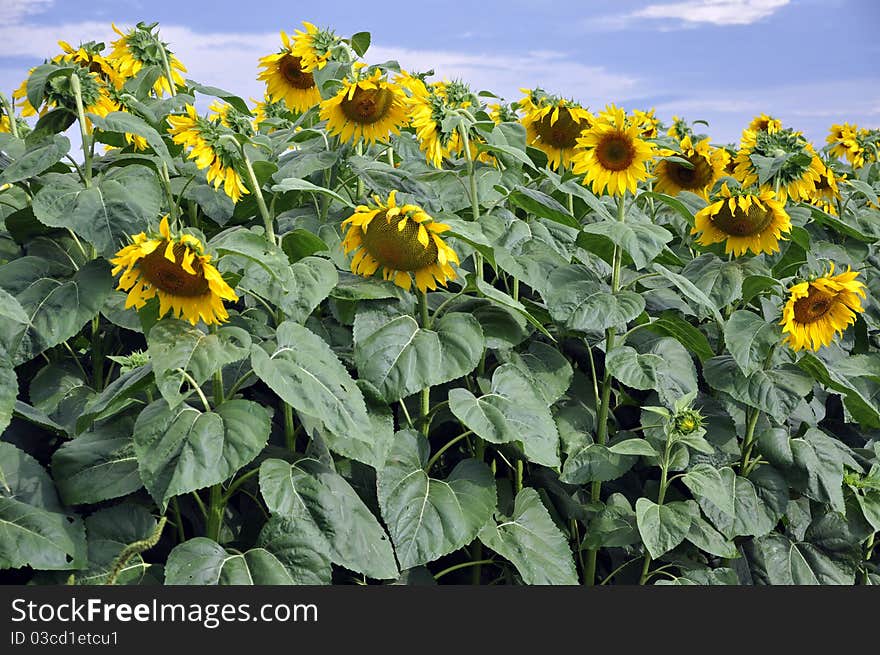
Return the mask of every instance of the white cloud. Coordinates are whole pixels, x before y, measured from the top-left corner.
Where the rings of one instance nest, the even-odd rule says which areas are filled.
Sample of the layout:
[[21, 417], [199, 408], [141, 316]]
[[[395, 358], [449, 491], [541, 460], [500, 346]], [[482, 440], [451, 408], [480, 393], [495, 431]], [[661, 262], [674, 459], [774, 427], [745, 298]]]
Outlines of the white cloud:
[[33, 15], [41, 13], [50, 8], [55, 0], [4, 0], [0, 5], [0, 24], [16, 24], [29, 15]]
[[773, 14], [790, 3], [790, 0], [686, 0], [681, 2], [658, 4], [652, 4], [631, 14], [634, 18], [657, 19], [677, 19], [690, 23], [708, 23], [716, 25], [746, 25], [756, 22]]

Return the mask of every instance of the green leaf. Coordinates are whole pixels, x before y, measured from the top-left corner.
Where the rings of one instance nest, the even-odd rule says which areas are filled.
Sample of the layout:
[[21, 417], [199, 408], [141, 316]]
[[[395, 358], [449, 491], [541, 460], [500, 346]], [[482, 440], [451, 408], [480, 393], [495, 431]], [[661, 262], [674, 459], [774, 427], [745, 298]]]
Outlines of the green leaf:
[[291, 321], [285, 321], [277, 330], [277, 347], [271, 355], [258, 346], [252, 349], [252, 365], [257, 376], [297, 411], [319, 420], [335, 438], [327, 444], [339, 453], [375, 467], [382, 466], [389, 439], [377, 439], [372, 430], [363, 394], [328, 344], [306, 328]]
[[638, 196], [637, 200], [643, 198], [652, 198], [662, 202], [677, 212], [687, 222], [689, 226], [693, 227], [695, 223], [695, 217], [692, 211], [681, 201], [666, 194], [648, 191], [643, 191]]
[[569, 329], [579, 331], [601, 331], [611, 327], [624, 325], [644, 312], [645, 302], [642, 296], [632, 291], [623, 291], [613, 294], [604, 286], [588, 268], [578, 265], [572, 265], [558, 268], [551, 274], [545, 299], [553, 319], [563, 324]]
[[718, 308], [725, 307], [741, 299], [742, 295], [743, 275], [743, 269], [738, 261], [725, 261], [713, 254], [704, 254], [686, 264], [680, 273], [683, 277], [690, 281], [709, 298], [713, 306]]
[[754, 540], [749, 547], [752, 574], [762, 583], [774, 585], [854, 585], [855, 572], [852, 568], [835, 561], [820, 549], [809, 543], [793, 541], [783, 534], [773, 533]]
[[706, 294], [687, 278], [682, 275], [672, 272], [661, 264], [655, 263], [653, 269], [674, 284], [685, 296], [707, 309], [712, 316], [719, 324], [724, 323], [717, 306]]
[[499, 523], [492, 522], [480, 531], [479, 538], [481, 542], [513, 563], [525, 583], [531, 585], [577, 585], [578, 579], [571, 552], [566, 538], [559, 530], [541, 501], [539, 494], [533, 488], [524, 488], [516, 495], [512, 517], [498, 516]]
[[640, 497], [636, 503], [636, 517], [638, 529], [646, 548], [653, 559], [657, 559], [661, 556], [681, 543], [689, 533], [693, 519], [698, 511], [691, 501], [677, 501], [659, 505], [644, 497]]
[[563, 397], [571, 384], [573, 377], [573, 369], [564, 355], [554, 347], [539, 341], [531, 341], [527, 352], [519, 353], [511, 351], [509, 357], [509, 363], [515, 366], [531, 380], [535, 388], [547, 406], [552, 405]]
[[803, 399], [812, 389], [813, 384], [811, 379], [796, 368], [790, 365], [784, 365], [770, 371], [757, 370], [747, 377], [742, 372], [732, 356], [724, 355], [708, 360], [704, 365], [703, 375], [707, 383], [716, 390], [726, 393], [736, 400], [749, 406], [759, 409], [773, 417], [781, 419], [790, 415]]
[[729, 467], [717, 469], [708, 464], [697, 464], [688, 470], [682, 478], [682, 481], [688, 488], [701, 506], [707, 501], [713, 505], [720, 513], [732, 519], [735, 515], [736, 495], [736, 473]]
[[0, 172], [0, 186], [26, 180], [38, 175], [59, 161], [70, 150], [70, 142], [66, 137], [58, 135], [29, 145], [25, 153], [15, 159]]
[[597, 481], [602, 482], [617, 479], [632, 467], [636, 460], [636, 456], [620, 454], [613, 452], [606, 446], [595, 443], [587, 443], [571, 453], [564, 463], [560, 479], [564, 482], [571, 484], [584, 484]]
[[655, 259], [664, 248], [665, 244], [672, 240], [672, 234], [663, 227], [649, 223], [623, 223], [616, 221], [603, 221], [598, 223], [586, 224], [577, 238], [577, 245], [591, 252], [598, 254], [609, 250], [596, 242], [606, 241], [618, 246], [630, 256], [637, 270], [643, 269]]
[[112, 112], [103, 117], [92, 113], [88, 114], [89, 120], [100, 130], [111, 132], [135, 134], [144, 138], [152, 149], [166, 162], [171, 172], [174, 172], [174, 165], [165, 143], [159, 133], [143, 119], [130, 113], [121, 111], [119, 112]]
[[687, 536], [687, 540], [694, 544], [701, 550], [716, 556], [731, 559], [739, 558], [739, 553], [734, 543], [723, 536], [717, 530], [700, 516], [694, 516]]
[[640, 438], [632, 438], [618, 442], [608, 448], [609, 451], [620, 455], [629, 455], [655, 457], [659, 455], [655, 448], [647, 440]]
[[[696, 498], [704, 512], [720, 532], [729, 539], [739, 536], [762, 536], [772, 531], [784, 511], [788, 499], [787, 488], [777, 474], [761, 473], [766, 467], [762, 467], [751, 474], [751, 479], [734, 475], [730, 469], [725, 467], [720, 472], [723, 483], [723, 492], [726, 496], [723, 502], [723, 509], [714, 503], [719, 499], [714, 495], [700, 495]], [[732, 515], [728, 513], [732, 498], [735, 510]], [[713, 489], [713, 493], [721, 493], [722, 489]]]
[[171, 497], [193, 491], [225, 481], [241, 468], [253, 460], [267, 443], [270, 429], [270, 419], [267, 410], [256, 402], [234, 399], [223, 403], [210, 412], [203, 412], [184, 404], [172, 409], [163, 398], [152, 403], [139, 414], [134, 429], [134, 447], [142, 480], [159, 507], [164, 511]]
[[282, 460], [267, 459], [260, 466], [260, 489], [269, 511], [296, 520], [297, 525], [310, 521], [326, 541], [326, 550], [334, 563], [376, 579], [393, 579], [399, 575], [390, 542], [383, 528], [346, 480], [316, 460], [302, 459], [291, 465]]
[[797, 362], [798, 366], [822, 384], [840, 394], [844, 397], [844, 403], [855, 420], [865, 428], [875, 429], [880, 428], [880, 411], [873, 399], [873, 394], [866, 393], [856, 381], [852, 380], [845, 370], [838, 370], [845, 359], [841, 363], [827, 364], [810, 353], [804, 353]]
[[390, 531], [401, 568], [406, 569], [435, 560], [470, 543], [491, 517], [496, 505], [496, 493], [493, 475], [485, 463], [472, 459], [459, 462], [446, 480], [432, 479], [424, 469], [428, 459], [429, 447], [423, 436], [411, 429], [397, 433], [392, 450], [383, 468], [378, 471], [378, 496], [383, 518]]
[[627, 546], [641, 542], [636, 523], [636, 516], [628, 500], [622, 494], [616, 493], [611, 495], [606, 503], [590, 522], [581, 547], [588, 549], [597, 549], [603, 547], [616, 547]]
[[527, 458], [536, 463], [552, 467], [559, 466], [558, 445], [559, 439], [555, 423], [548, 407], [531, 381], [521, 370], [511, 364], [504, 364], [494, 371], [490, 393], [478, 398], [465, 388], [456, 388], [449, 391], [449, 409], [462, 423], [480, 437], [492, 443], [521, 442]]
[[517, 300], [487, 283], [477, 278], [476, 285], [481, 294], [493, 303], [505, 309], [519, 314], [523, 317], [533, 326], [550, 339], [555, 341], [554, 337], [550, 334], [541, 322], [537, 319]]
[[436, 331], [420, 328], [415, 319], [408, 315], [392, 315], [361, 310], [355, 318], [354, 331], [355, 348], [354, 357], [360, 376], [376, 386], [386, 401], [391, 402], [408, 396], [424, 388], [441, 384], [468, 374], [478, 365], [484, 346], [482, 330], [474, 317], [460, 313], [446, 313], [436, 324]]
[[356, 33], [351, 37], [350, 42], [351, 47], [359, 57], [363, 57], [370, 45], [371, 41], [371, 37], [370, 33], [365, 31]]
[[92, 504], [123, 496], [138, 490], [143, 486], [139, 473], [132, 435], [134, 420], [128, 417], [97, 426], [62, 445], [52, 457], [52, 471], [62, 498], [66, 504]]
[[17, 375], [12, 365], [4, 355], [0, 354], [0, 433], [1, 435], [11, 421], [13, 412], [18, 394], [18, 382]]
[[162, 319], [152, 327], [146, 340], [158, 390], [173, 409], [196, 390], [190, 387], [187, 393], [181, 393], [181, 385], [190, 386], [187, 375], [200, 385], [210, 378], [213, 373], [226, 365], [244, 359], [250, 354], [251, 336], [243, 329], [230, 326], [221, 327], [214, 333], [206, 333], [184, 321], [173, 319]]
[[554, 198], [534, 189], [521, 186], [516, 186], [513, 191], [509, 194], [508, 198], [512, 204], [523, 209], [530, 214], [543, 218], [577, 229], [581, 227], [577, 220], [558, 202]]
[[67, 175], [53, 175], [51, 182], [37, 192], [33, 200], [34, 215], [42, 223], [51, 227], [69, 228], [93, 245], [104, 257], [111, 257], [133, 235], [148, 229], [160, 214], [163, 201], [161, 188], [154, 171], [140, 165], [130, 165], [111, 169], [88, 188], [83, 187], [77, 178]]
[[616, 347], [606, 355], [606, 365], [613, 376], [625, 385], [642, 390], [656, 390], [663, 401], [671, 405], [676, 399], [697, 390], [697, 378], [695, 369], [690, 355], [678, 341], [669, 337], [663, 337], [653, 343], [647, 353], [638, 353], [634, 348], [627, 346]]
[[650, 331], [672, 337], [696, 355], [702, 363], [714, 356], [714, 352], [705, 335], [698, 329], [683, 319], [669, 312], [653, 320], [646, 328]]
[[219, 98], [225, 101], [247, 116], [251, 116], [251, 112], [246, 101], [236, 95], [217, 87], [209, 86], [200, 84], [187, 78], [186, 84], [192, 91]]
[[0, 442], [0, 569], [28, 566], [45, 570], [66, 570], [82, 568], [86, 561], [86, 543], [83, 523], [79, 517], [65, 513], [57, 498], [52, 480], [35, 459], [9, 443]]
[[[105, 583], [117, 559], [125, 548], [135, 542], [148, 539], [155, 530], [157, 522], [148, 509], [142, 506], [131, 503], [125, 503], [99, 510], [85, 518], [85, 525], [88, 538], [88, 564], [85, 572], [77, 572], [75, 580], [77, 585], [100, 585]], [[151, 569], [160, 569], [163, 567], [145, 562], [140, 554], [134, 554], [124, 565], [118, 573], [115, 584], [140, 584], [161, 582], [152, 573]]]
[[748, 376], [754, 372], [763, 369], [770, 350], [780, 342], [780, 335], [776, 326], [750, 311], [738, 310], [732, 314], [724, 326], [724, 333], [725, 343], [730, 353], [744, 375]]
[[325, 195], [339, 202], [345, 206], [353, 209], [356, 206], [351, 201], [332, 190], [316, 185], [306, 180], [297, 178], [285, 178], [278, 183], [272, 186], [271, 190], [276, 193], [281, 193], [291, 191], [303, 191]]
[[295, 229], [284, 234], [282, 240], [282, 248], [292, 264], [304, 258], [319, 252], [328, 250], [327, 244], [322, 240], [307, 230], [303, 229]]

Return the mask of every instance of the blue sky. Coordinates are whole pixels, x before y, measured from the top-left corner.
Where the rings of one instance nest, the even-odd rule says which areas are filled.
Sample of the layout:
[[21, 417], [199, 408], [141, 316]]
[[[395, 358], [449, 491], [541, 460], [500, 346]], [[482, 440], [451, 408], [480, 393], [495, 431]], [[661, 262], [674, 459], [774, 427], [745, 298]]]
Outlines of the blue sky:
[[643, 0], [603, 1], [483, 0], [466, 2], [404, 1], [248, 2], [161, 0], [119, 2], [115, 0], [0, 0], [0, 86], [7, 94], [23, 80], [28, 68], [57, 52], [56, 40], [111, 40], [110, 21], [129, 26], [140, 20], [160, 21], [163, 37], [189, 68], [189, 77], [251, 97], [260, 97], [263, 88], [255, 80], [258, 57], [277, 50], [279, 28], [292, 32], [304, 19], [344, 34], [367, 30], [374, 36], [368, 62], [396, 59], [409, 70], [435, 69], [439, 76], [464, 78], [477, 90], [489, 89], [510, 99], [519, 99], [518, 87], [540, 85], [552, 92], [573, 97], [595, 110], [613, 100], [629, 109], [654, 107], [667, 123], [673, 114], [710, 121], [709, 132], [717, 142], [737, 141], [742, 128], [760, 111], [774, 114], [821, 145], [830, 124], [847, 120], [868, 127], [880, 127], [880, 0]]

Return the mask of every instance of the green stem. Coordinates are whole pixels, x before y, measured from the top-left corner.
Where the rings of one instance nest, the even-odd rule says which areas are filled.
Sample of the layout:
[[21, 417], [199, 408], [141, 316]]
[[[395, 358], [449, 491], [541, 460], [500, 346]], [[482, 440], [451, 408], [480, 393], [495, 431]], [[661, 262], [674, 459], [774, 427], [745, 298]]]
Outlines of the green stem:
[[91, 326], [92, 330], [91, 343], [91, 355], [93, 371], [93, 384], [96, 391], [102, 391], [104, 387], [103, 364], [102, 341], [100, 335], [100, 316], [93, 318]]
[[425, 467], [424, 471], [429, 472], [443, 454], [453, 446], [473, 433], [472, 431], [467, 431], [453, 438], [442, 447], [430, 458]]
[[750, 458], [754, 443], [754, 434], [756, 426], [760, 413], [759, 409], [753, 408], [750, 413], [747, 421], [746, 432], [742, 447], [741, 472], [747, 473], [750, 462]]
[[225, 501], [221, 484], [218, 483], [210, 488], [210, 496], [206, 524], [206, 537], [216, 542], [219, 542], [223, 516], [225, 509]]
[[434, 575], [434, 579], [436, 580], [452, 572], [473, 566], [479, 567], [484, 564], [493, 564], [495, 560], [489, 559], [480, 559], [482, 560], [471, 561], [462, 563], [449, 567]]
[[518, 459], [516, 462], [516, 469], [515, 490], [517, 494], [523, 489], [523, 482], [524, 464], [522, 459]]
[[[658, 506], [662, 506], [665, 499], [665, 495], [669, 484], [668, 475], [672, 442], [669, 434], [667, 434], [663, 460], [661, 467], [661, 476], [657, 502]], [[646, 548], [642, 570], [639, 583], [640, 585], [644, 585], [647, 581], [649, 577], [649, 572], [652, 559]]]
[[173, 74], [166, 52], [165, 47], [160, 44], [159, 50], [168, 84], [170, 96], [175, 96], [177, 89], [174, 81]]
[[259, 474], [260, 471], [259, 466], [238, 477], [229, 487], [224, 494], [224, 503], [228, 501], [241, 486], [251, 478]]
[[395, 163], [394, 160], [394, 151], [393, 146], [389, 145], [386, 152], [387, 156], [387, 161], [389, 165], [393, 167]]
[[211, 412], [211, 407], [203, 391], [200, 386], [188, 372], [182, 368], [178, 368], [177, 370], [189, 383], [197, 393], [203, 405], [205, 412]]
[[[422, 432], [427, 438], [430, 424], [427, 418], [430, 411], [430, 386], [423, 388], [421, 392], [420, 416]], [[430, 322], [427, 301], [427, 296], [426, 292], [418, 292], [421, 326], [425, 329], [429, 328]]]
[[171, 186], [171, 181], [167, 165], [163, 160], [160, 172], [160, 178], [166, 193], [169, 207], [169, 213], [173, 223], [177, 222], [179, 214], [177, 204], [175, 201]]
[[78, 122], [81, 134], [81, 143], [84, 156], [84, 165], [83, 169], [84, 183], [87, 188], [91, 186], [92, 176], [92, 153], [90, 145], [90, 136], [88, 133], [82, 97], [81, 83], [76, 72], [70, 75], [70, 83], [75, 99]]
[[[359, 203], [364, 194], [364, 185], [363, 181], [360, 176], [357, 176], [356, 181], [356, 199]], [[356, 146], [356, 154], [359, 156], [363, 156], [363, 142], [359, 140]]]
[[2, 103], [4, 111], [9, 120], [11, 134], [17, 139], [19, 136], [17, 121], [10, 101], [6, 95], [0, 92], [0, 103]]
[[292, 406], [288, 403], [282, 400], [284, 423], [285, 442], [288, 449], [292, 452], [296, 452], [296, 434], [294, 429], [293, 410]]
[[251, 161], [242, 147], [242, 155], [244, 160], [250, 183], [253, 189], [259, 210], [262, 217], [267, 238], [274, 246], [276, 239], [274, 228], [274, 221], [267, 206], [259, 183], [257, 179]]
[[[472, 221], [478, 221], [480, 217], [480, 207], [477, 183], [475, 173], [475, 163], [470, 150], [468, 127], [463, 122], [459, 124], [459, 129], [462, 139], [463, 147], [467, 163], [468, 176], [469, 180], [469, 187], [472, 209]], [[483, 261], [482, 254], [475, 251], [473, 256], [476, 276], [479, 281], [483, 281], [484, 277], [483, 270]]]
[[178, 538], [179, 543], [183, 543], [186, 539], [183, 524], [182, 517], [177, 496], [171, 497], [171, 505], [177, 530]]
[[[596, 443], [603, 445], [607, 442], [609, 410], [612, 384], [610, 372], [607, 366], [603, 378], [601, 396], [597, 419]], [[611, 290], [615, 295], [619, 290], [620, 272], [622, 260], [620, 248], [615, 245], [612, 261], [612, 269]], [[598, 549], [589, 549], [587, 556], [587, 569], [585, 573], [585, 584], [592, 587], [595, 583]], [[606, 333], [606, 345], [605, 352], [606, 358], [615, 347], [616, 333], [614, 328], [607, 328]], [[591, 501], [595, 503], [601, 499], [601, 481], [594, 481], [591, 486]], [[622, 223], [625, 219], [625, 198], [623, 194], [618, 201], [617, 220]]]

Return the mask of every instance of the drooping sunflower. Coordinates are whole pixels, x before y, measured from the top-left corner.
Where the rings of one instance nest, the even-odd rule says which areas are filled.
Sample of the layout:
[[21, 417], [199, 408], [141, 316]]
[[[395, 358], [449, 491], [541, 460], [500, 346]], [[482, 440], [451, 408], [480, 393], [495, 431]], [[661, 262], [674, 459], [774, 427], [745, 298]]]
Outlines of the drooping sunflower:
[[857, 313], [864, 312], [860, 297], [866, 298], [865, 285], [856, 279], [860, 272], [849, 270], [834, 276], [834, 266], [832, 262], [829, 271], [823, 276], [796, 284], [789, 288], [789, 297], [784, 307], [780, 323], [784, 337], [783, 342], [788, 344], [795, 352], [805, 349], [816, 351], [821, 347], [830, 345], [836, 333], [842, 334], [847, 327], [855, 322]]
[[407, 109], [408, 101], [403, 89], [387, 79], [379, 69], [365, 77], [357, 79], [344, 79], [339, 93], [321, 103], [320, 118], [327, 121], [327, 129], [331, 134], [338, 135], [344, 141], [357, 142], [361, 140], [370, 143], [386, 138], [391, 133], [398, 134], [400, 130], [408, 121]]
[[633, 120], [642, 127], [642, 138], [649, 139], [657, 138], [659, 131], [660, 121], [655, 115], [655, 108], [648, 111], [638, 110], [633, 110]]
[[111, 61], [103, 56], [104, 44], [92, 41], [80, 44], [78, 48], [73, 47], [65, 41], [61, 40], [57, 42], [63, 52], [52, 59], [53, 63], [69, 63], [77, 64], [97, 74], [106, 82], [117, 90], [123, 86], [125, 79], [117, 70]]
[[[255, 130], [259, 130], [261, 125], [268, 120], [289, 121], [293, 119], [292, 113], [283, 100], [272, 101], [267, 92], [262, 101], [251, 99], [255, 104], [253, 111], [254, 116], [253, 125]], [[269, 132], [273, 132], [275, 128], [270, 128]]]
[[[21, 116], [44, 115], [54, 108], [63, 108], [74, 114], [77, 112], [76, 97], [72, 88], [70, 75], [57, 75], [50, 78], [43, 88], [42, 104], [37, 108], [32, 107], [27, 98], [27, 79], [12, 97], [23, 98]], [[72, 71], [79, 81], [84, 112], [98, 115], [102, 117], [119, 110], [121, 106], [112, 98], [112, 91], [97, 73], [91, 72], [88, 68], [80, 67]], [[91, 132], [91, 121], [86, 117], [86, 129]]]
[[282, 47], [278, 53], [261, 58], [258, 63], [266, 70], [261, 71], [256, 79], [267, 82], [267, 94], [272, 101], [284, 100], [288, 107], [302, 114], [321, 102], [321, 96], [312, 74], [306, 70], [300, 57], [293, 53], [293, 45], [287, 33], [281, 30]]
[[549, 95], [541, 89], [522, 89], [527, 95], [520, 101], [519, 106], [526, 114], [520, 119], [526, 130], [526, 143], [543, 151], [547, 155], [549, 164], [553, 169], [568, 168], [578, 144], [578, 139], [584, 131], [590, 127], [593, 121], [593, 115], [574, 101]]
[[654, 175], [656, 179], [654, 186], [655, 191], [675, 196], [682, 191], [688, 191], [705, 197], [712, 186], [723, 174], [727, 158], [724, 149], [712, 148], [707, 137], [694, 145], [689, 135], [680, 142], [681, 153], [674, 153], [691, 164], [690, 168], [681, 163], [664, 159], [659, 161], [654, 168]]
[[732, 191], [725, 182], [712, 202], [695, 215], [695, 225], [691, 233], [700, 235], [697, 241], [702, 245], [709, 245], [723, 242], [725, 246], [725, 253], [739, 256], [749, 251], [755, 254], [775, 252], [779, 250], [778, 241], [783, 238], [783, 234], [791, 232], [791, 220], [784, 207], [784, 203], [776, 199], [775, 194], [768, 190], [752, 193], [744, 191]]
[[856, 138], [859, 129], [857, 125], [848, 123], [841, 124], [833, 124], [826, 139], [826, 143], [831, 146], [829, 152], [834, 158], [845, 158], [852, 164], [853, 157], [857, 155], [859, 148]]
[[195, 326], [200, 319], [209, 325], [227, 321], [229, 316], [222, 300], [237, 301], [238, 297], [211, 262], [211, 255], [205, 253], [203, 245], [197, 237], [187, 234], [172, 235], [167, 218], [163, 217], [157, 234], [148, 235], [142, 232], [132, 237], [132, 243], [121, 249], [111, 261], [113, 276], [122, 273], [117, 289], [128, 292], [125, 308], [141, 309], [152, 297], [158, 297], [160, 318], [169, 313], [176, 318], [184, 318]]
[[331, 57], [333, 49], [341, 42], [332, 30], [320, 29], [308, 22], [302, 21], [306, 31], [296, 30], [290, 54], [300, 59], [302, 70], [309, 72], [322, 69], [327, 64]]
[[[760, 185], [762, 189], [774, 189], [777, 177], [779, 182], [779, 198], [783, 203], [790, 197], [794, 199], [807, 201], [814, 192], [824, 167], [812, 146], [801, 133], [788, 128], [782, 128], [774, 133], [745, 130], [742, 137], [741, 146], [735, 158], [734, 176], [745, 186]], [[771, 179], [762, 179], [761, 172], [756, 162], [756, 155], [761, 158], [774, 159], [783, 154], [788, 157]]]
[[[112, 23], [112, 29], [121, 37], [112, 43], [113, 49], [106, 59], [110, 62], [123, 79], [126, 80], [136, 76], [144, 66], [155, 66], [161, 71], [153, 86], [155, 93], [160, 96], [166, 93], [173, 95], [177, 87], [185, 86], [185, 81], [179, 73], [188, 71], [185, 67], [174, 55], [166, 43], [162, 42], [154, 32], [155, 24], [138, 23], [136, 27], [124, 33]], [[164, 51], [173, 80], [168, 80], [163, 58], [162, 51]]]
[[457, 109], [470, 107], [474, 102], [474, 97], [467, 85], [457, 80], [450, 82], [438, 82], [427, 85], [419, 77], [409, 76], [404, 79], [398, 78], [398, 83], [408, 89], [412, 94], [408, 101], [411, 124], [420, 143], [420, 149], [425, 153], [427, 162], [438, 168], [442, 166], [443, 158], [449, 156], [456, 132], [456, 128], [450, 128], [444, 119]]
[[489, 113], [490, 117], [496, 124], [500, 124], [504, 122], [518, 122], [520, 119], [518, 112], [518, 103], [509, 104], [503, 101], [496, 103], [488, 104]]
[[827, 213], [833, 215], [838, 215], [836, 203], [841, 200], [841, 195], [838, 183], [846, 179], [846, 175], [840, 175], [839, 177], [831, 167], [823, 163], [823, 171], [819, 179], [816, 183], [816, 187], [814, 195], [810, 199], [811, 204], [820, 208]]
[[671, 125], [667, 131], [667, 135], [678, 141], [682, 140], [688, 136], [693, 136], [693, 130], [684, 119], [678, 116], [673, 116]]
[[766, 114], [762, 113], [752, 120], [747, 129], [753, 132], [766, 132], [769, 134], [774, 134], [783, 128], [781, 121]]
[[229, 103], [218, 100], [209, 105], [209, 120], [218, 121], [224, 126], [242, 135], [251, 136], [254, 134], [254, 126], [252, 116], [241, 111]]
[[641, 126], [628, 119], [623, 109], [610, 104], [596, 119], [593, 124], [577, 141], [579, 149], [572, 158], [573, 173], [584, 176], [583, 184], [590, 184], [594, 193], [600, 194], [606, 191], [613, 196], [622, 195], [628, 190], [635, 194], [638, 183], [651, 177], [647, 167], [648, 163], [659, 152], [654, 144], [641, 138]]
[[249, 193], [237, 169], [241, 163], [236, 149], [220, 138], [225, 134], [231, 134], [231, 130], [223, 125], [219, 118], [212, 120], [200, 117], [192, 105], [186, 104], [186, 116], [171, 115], [166, 118], [169, 124], [168, 132], [172, 135], [173, 142], [191, 149], [188, 158], [193, 159], [199, 169], [205, 169], [208, 182], [213, 184], [216, 189], [222, 185], [225, 193], [235, 202], [239, 201], [241, 196]]
[[407, 204], [399, 207], [396, 202], [396, 191], [392, 191], [384, 203], [379, 196], [373, 196], [374, 204], [370, 206], [361, 205], [357, 207], [355, 213], [342, 223], [348, 228], [342, 244], [346, 254], [356, 251], [351, 263], [351, 272], [370, 278], [381, 266], [384, 280], [393, 280], [396, 285], [407, 290], [411, 287], [411, 276], [415, 277], [416, 288], [425, 293], [426, 289], [436, 289], [438, 284], [443, 286], [458, 276], [451, 264], [460, 264], [456, 252], [444, 242], [440, 235], [450, 229], [447, 225], [435, 221], [419, 206]]

